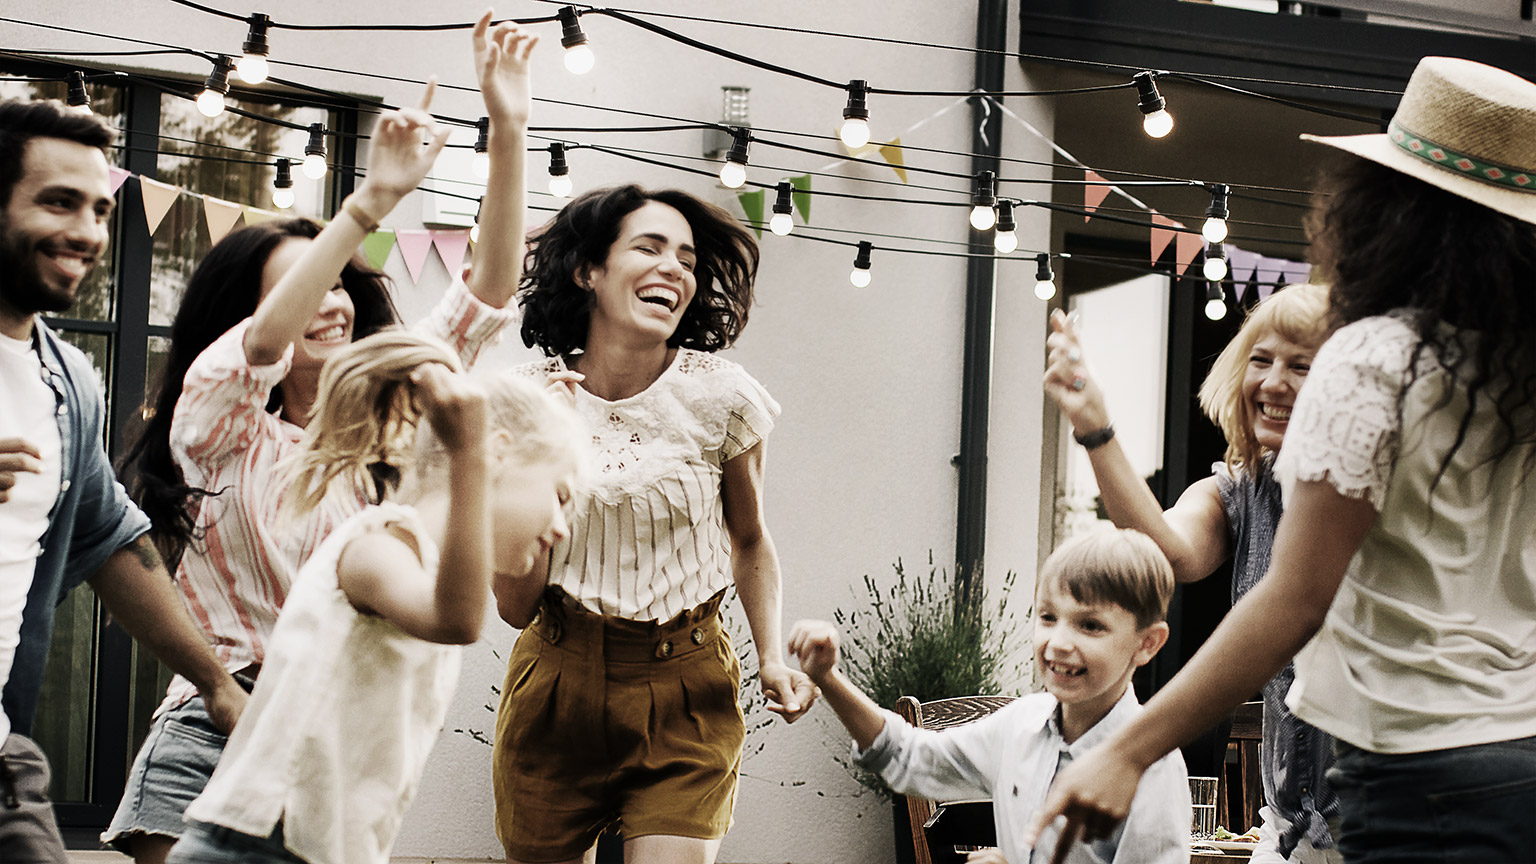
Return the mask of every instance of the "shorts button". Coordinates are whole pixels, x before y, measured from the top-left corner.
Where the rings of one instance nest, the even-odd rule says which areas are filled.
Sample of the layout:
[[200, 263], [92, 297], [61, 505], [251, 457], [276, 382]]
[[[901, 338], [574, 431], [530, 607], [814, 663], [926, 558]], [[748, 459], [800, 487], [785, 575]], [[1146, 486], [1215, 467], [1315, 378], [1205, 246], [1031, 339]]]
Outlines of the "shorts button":
[[670, 657], [673, 652], [673, 643], [670, 641], [664, 641], [659, 648], [660, 656], [664, 658]]
[[704, 638], [704, 634], [701, 628], [694, 628], [691, 634], [691, 638], [694, 644], [698, 645], [703, 643]]

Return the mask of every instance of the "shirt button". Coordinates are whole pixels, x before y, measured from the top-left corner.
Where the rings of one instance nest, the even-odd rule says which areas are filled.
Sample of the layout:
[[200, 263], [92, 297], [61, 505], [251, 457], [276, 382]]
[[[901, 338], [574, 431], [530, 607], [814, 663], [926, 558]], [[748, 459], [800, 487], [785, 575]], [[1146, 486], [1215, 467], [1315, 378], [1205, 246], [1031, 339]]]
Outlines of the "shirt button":
[[1301, 743], [1304, 739], [1305, 733], [1299, 730], [1296, 734], [1296, 741]]
[[670, 640], [662, 643], [659, 649], [660, 656], [664, 658], [670, 657], [673, 652], [673, 644]]
[[35, 542], [29, 550], [31, 557], [41, 557], [44, 553], [44, 548], [38, 543]]
[[61, 482], [60, 489], [61, 493], [68, 491], [71, 485], [71, 481], [66, 479]]
[[698, 645], [703, 643], [704, 637], [704, 632], [699, 628], [694, 628], [691, 634], [691, 638], [694, 644]]
[[68, 410], [66, 405], [58, 405], [57, 412], [56, 412], [58, 416], [62, 417], [66, 415]]

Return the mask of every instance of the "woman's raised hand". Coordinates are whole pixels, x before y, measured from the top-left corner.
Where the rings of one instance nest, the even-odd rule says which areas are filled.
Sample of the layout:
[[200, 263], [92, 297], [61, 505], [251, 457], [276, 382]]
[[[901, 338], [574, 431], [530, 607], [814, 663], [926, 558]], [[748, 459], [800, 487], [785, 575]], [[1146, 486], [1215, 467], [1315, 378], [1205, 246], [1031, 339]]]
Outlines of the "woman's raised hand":
[[483, 447], [487, 436], [486, 397], [484, 390], [464, 375], [456, 373], [439, 363], [425, 363], [410, 375], [413, 394], [419, 402], [428, 421], [449, 452], [458, 453], [477, 445]]
[[1070, 319], [1059, 309], [1052, 313], [1050, 321], [1051, 332], [1047, 339], [1048, 363], [1043, 382], [1044, 390], [1057, 404], [1079, 435], [1106, 427], [1111, 423], [1103, 392], [1092, 375]]
[[491, 28], [492, 10], [487, 9], [475, 26], [473, 37], [475, 67], [485, 106], [493, 128], [510, 124], [527, 124], [530, 112], [529, 56], [539, 37], [523, 30], [513, 21], [504, 21]]
[[446, 127], [440, 127], [428, 111], [435, 92], [436, 77], [429, 80], [419, 105], [385, 112], [376, 124], [371, 137], [367, 175], [357, 194], [363, 197], [362, 204], [373, 218], [378, 219], [390, 210], [407, 194], [415, 189], [431, 170], [439, 153], [447, 142], [450, 132]]

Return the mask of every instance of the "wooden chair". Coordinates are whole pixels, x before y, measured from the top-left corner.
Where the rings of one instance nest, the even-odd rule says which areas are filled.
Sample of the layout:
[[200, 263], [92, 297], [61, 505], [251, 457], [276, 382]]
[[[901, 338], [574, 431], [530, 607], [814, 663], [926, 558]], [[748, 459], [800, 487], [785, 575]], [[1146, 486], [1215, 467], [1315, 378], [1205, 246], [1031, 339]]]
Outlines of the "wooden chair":
[[[937, 730], [959, 726], [979, 719], [998, 710], [1013, 701], [1014, 697], [996, 696], [982, 696], [960, 697], [921, 703], [912, 696], [904, 696], [896, 704], [896, 713], [915, 727]], [[917, 797], [905, 797], [911, 828], [915, 864], [946, 864], [950, 861], [961, 860], [952, 850], [935, 850], [930, 848], [928, 833], [935, 819], [935, 801]], [[985, 813], [990, 822], [990, 804]]]
[[[1237, 758], [1234, 771], [1224, 764], [1218, 778], [1218, 822], [1233, 833], [1243, 833], [1258, 822], [1263, 800], [1259, 755], [1262, 732], [1263, 702], [1253, 701], [1240, 705], [1232, 716], [1229, 746], [1236, 749]], [[1235, 784], [1229, 778], [1229, 774], [1235, 774]]]

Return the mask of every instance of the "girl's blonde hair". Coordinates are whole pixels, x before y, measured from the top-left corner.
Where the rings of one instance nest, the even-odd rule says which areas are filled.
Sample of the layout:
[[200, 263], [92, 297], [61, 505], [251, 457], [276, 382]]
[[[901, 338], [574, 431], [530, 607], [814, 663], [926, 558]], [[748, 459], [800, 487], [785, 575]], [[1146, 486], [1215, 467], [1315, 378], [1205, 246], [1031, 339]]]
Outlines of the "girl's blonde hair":
[[[440, 363], [457, 373], [464, 371], [455, 353], [439, 340], [396, 329], [367, 337], [340, 350], [325, 363], [319, 382], [320, 397], [298, 453], [279, 467], [293, 490], [286, 506], [290, 515], [300, 516], [316, 508], [332, 487], [364, 491], [373, 501], [382, 500], [398, 486], [409, 485], [415, 491], [426, 477], [446, 477], [448, 453], [428, 424], [422, 423], [422, 409], [411, 393], [410, 375], [425, 363]], [[484, 381], [489, 431], [505, 431], [510, 454], [526, 464], [569, 456], [577, 469], [585, 463], [583, 447], [587, 436], [574, 410], [529, 381], [503, 374]]]
[[1202, 410], [1222, 431], [1228, 443], [1224, 461], [1235, 471], [1241, 469], [1257, 476], [1265, 450], [1254, 437], [1250, 403], [1243, 396], [1243, 383], [1252, 348], [1262, 337], [1274, 333], [1289, 342], [1315, 350], [1321, 346], [1333, 330], [1328, 308], [1328, 288], [1315, 284], [1296, 284], [1277, 291], [1252, 309], [1238, 333], [1221, 352], [1201, 386], [1198, 396]]

